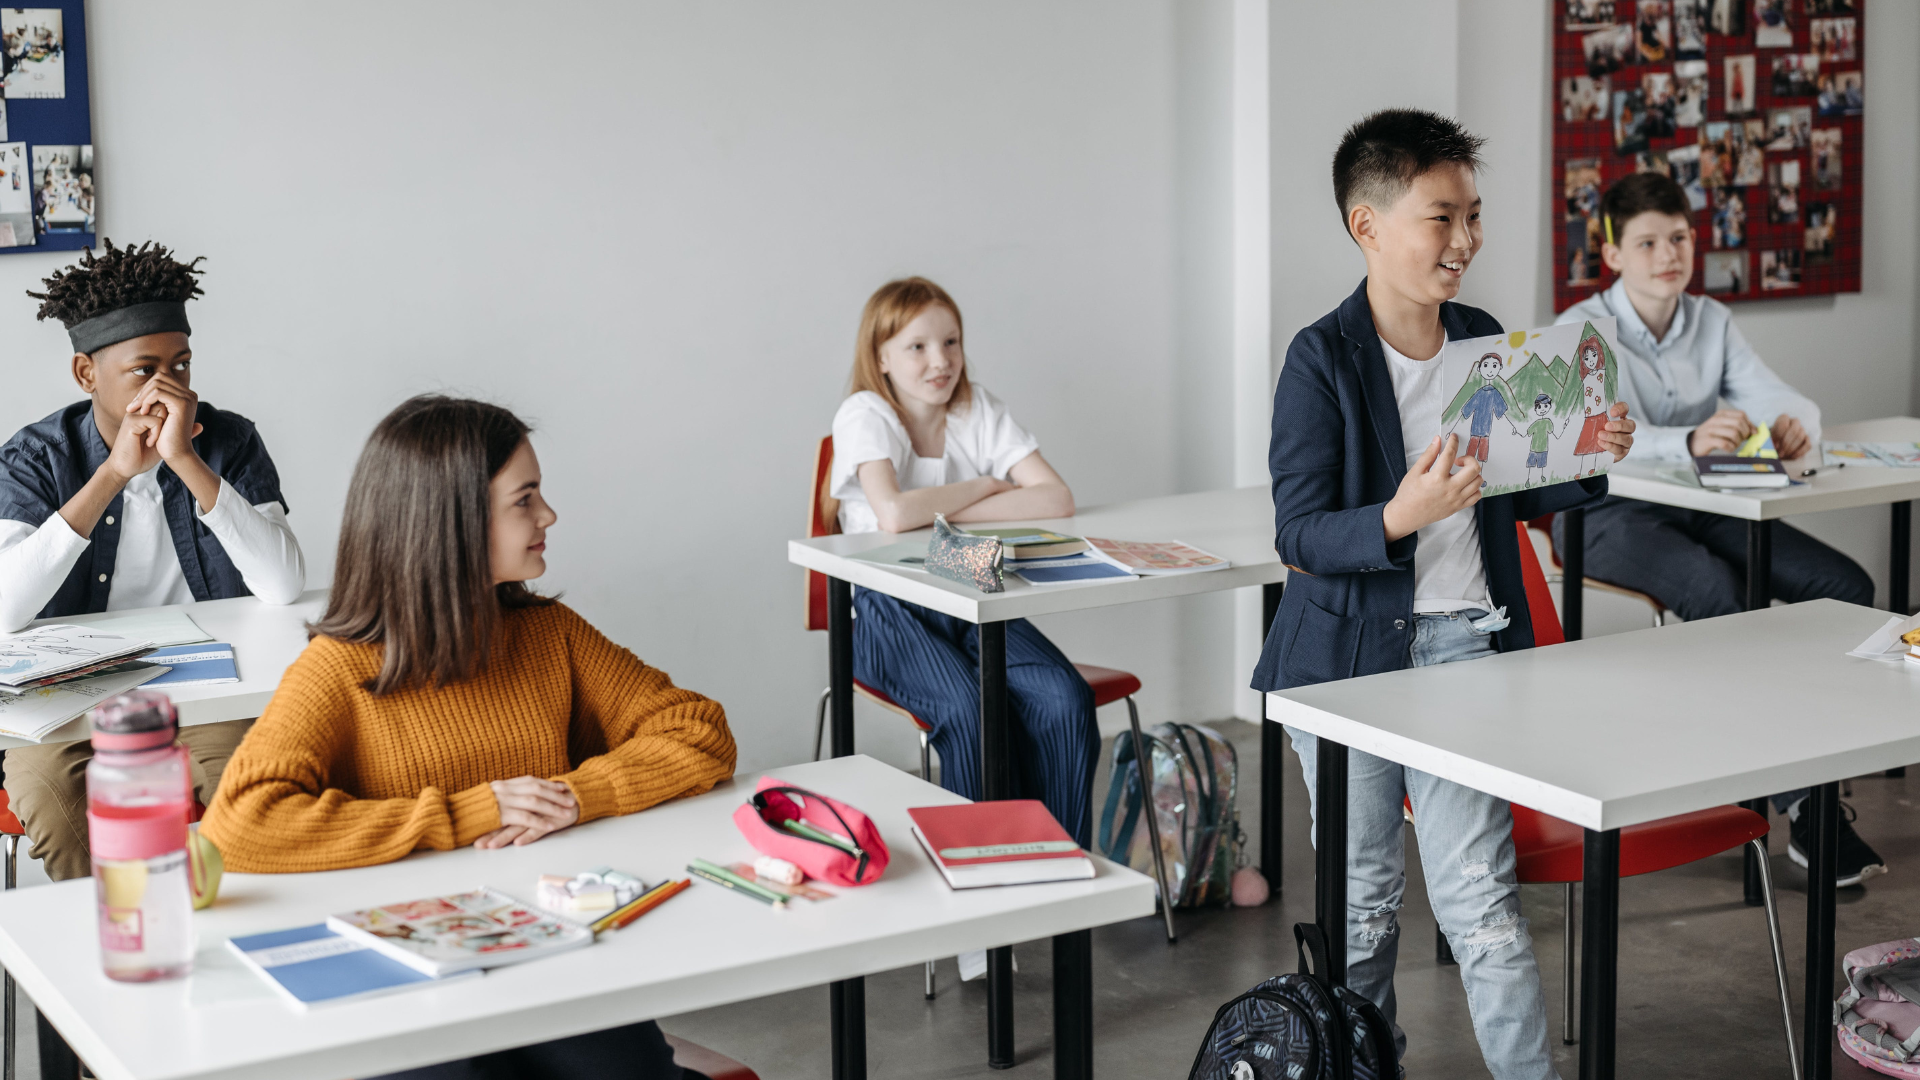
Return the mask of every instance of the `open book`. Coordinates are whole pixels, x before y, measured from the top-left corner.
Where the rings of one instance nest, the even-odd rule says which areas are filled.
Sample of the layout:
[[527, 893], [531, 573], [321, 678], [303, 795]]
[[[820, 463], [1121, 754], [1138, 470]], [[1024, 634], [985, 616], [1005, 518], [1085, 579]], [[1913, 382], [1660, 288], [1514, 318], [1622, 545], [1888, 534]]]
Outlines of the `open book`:
[[437, 978], [465, 970], [503, 966], [550, 955], [591, 944], [594, 938], [588, 927], [556, 917], [495, 890], [485, 887], [467, 892], [398, 903], [330, 916], [326, 926], [344, 937], [357, 940], [417, 970]]
[[47, 624], [16, 634], [0, 635], [0, 688], [19, 689], [74, 677], [91, 670], [97, 670], [140, 655], [154, 648], [150, 639], [133, 638], [84, 626], [65, 624]]

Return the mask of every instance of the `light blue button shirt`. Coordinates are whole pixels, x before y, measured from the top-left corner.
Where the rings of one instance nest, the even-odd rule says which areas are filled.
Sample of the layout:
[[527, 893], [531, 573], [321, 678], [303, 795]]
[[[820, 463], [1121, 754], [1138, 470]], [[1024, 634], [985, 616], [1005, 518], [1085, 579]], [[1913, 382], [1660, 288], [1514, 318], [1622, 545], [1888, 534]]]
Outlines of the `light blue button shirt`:
[[1623, 281], [1564, 311], [1556, 322], [1564, 323], [1611, 315], [1618, 319], [1618, 352], [1622, 367], [1619, 391], [1637, 424], [1630, 459], [1684, 462], [1691, 457], [1686, 441], [1692, 430], [1716, 411], [1719, 400], [1745, 412], [1754, 422], [1771, 424], [1783, 413], [1800, 420], [1815, 448], [1819, 445], [1821, 430], [1819, 407], [1779, 378], [1762, 360], [1732, 322], [1730, 308], [1713, 298], [1684, 293], [1665, 337], [1656, 341], [1625, 293]]

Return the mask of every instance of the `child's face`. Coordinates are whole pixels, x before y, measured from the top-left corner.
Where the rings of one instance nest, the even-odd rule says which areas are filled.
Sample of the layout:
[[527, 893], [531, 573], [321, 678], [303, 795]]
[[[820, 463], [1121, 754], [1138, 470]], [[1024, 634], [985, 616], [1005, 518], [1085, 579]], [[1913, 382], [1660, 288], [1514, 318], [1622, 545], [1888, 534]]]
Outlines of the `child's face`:
[[1547, 417], [1551, 409], [1551, 401], [1536, 401], [1533, 408], [1534, 415], [1538, 418], [1543, 418]]
[[958, 319], [943, 305], [933, 303], [880, 346], [880, 368], [890, 379], [896, 394], [930, 406], [944, 407], [951, 398], [965, 364]]
[[490, 482], [489, 558], [494, 583], [521, 582], [537, 578], [545, 573], [546, 530], [557, 521], [557, 515], [546, 502], [540, 490], [541, 474], [539, 463], [529, 441], [523, 439], [516, 451]]
[[1617, 244], [1603, 245], [1602, 254], [1607, 266], [1623, 279], [1629, 291], [1651, 299], [1666, 301], [1679, 296], [1690, 283], [1694, 257], [1694, 228], [1690, 217], [1647, 210], [1618, 227]]
[[73, 364], [73, 375], [83, 391], [92, 395], [96, 408], [115, 420], [125, 415], [126, 407], [155, 375], [166, 374], [184, 387], [190, 388], [192, 352], [187, 335], [179, 332], [165, 332], [142, 336], [99, 349], [91, 355], [75, 354]]
[[1463, 164], [1444, 164], [1419, 175], [1392, 208], [1356, 207], [1348, 221], [1366, 254], [1369, 278], [1416, 303], [1436, 306], [1457, 296], [1467, 267], [1482, 245], [1481, 204], [1472, 170]]

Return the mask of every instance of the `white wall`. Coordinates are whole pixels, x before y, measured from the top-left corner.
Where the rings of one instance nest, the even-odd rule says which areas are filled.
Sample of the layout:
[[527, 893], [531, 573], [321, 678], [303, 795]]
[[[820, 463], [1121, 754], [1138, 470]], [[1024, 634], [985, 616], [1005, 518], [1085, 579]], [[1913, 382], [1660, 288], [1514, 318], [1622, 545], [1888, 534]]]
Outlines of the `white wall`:
[[[89, 9], [103, 232], [121, 242], [155, 238], [207, 259], [206, 299], [195, 303], [196, 390], [257, 420], [276, 459], [316, 583], [326, 581], [350, 464], [371, 424], [407, 394], [443, 388], [489, 397], [532, 418], [558, 523], [545, 582], [636, 653], [727, 704], [747, 768], [797, 760], [811, 747], [812, 701], [825, 679], [825, 636], [802, 631], [802, 574], [785, 563], [784, 540], [800, 533], [812, 451], [843, 392], [860, 304], [888, 277], [921, 272], [945, 284], [965, 309], [974, 375], [1012, 403], [1085, 504], [1227, 485], [1225, 326], [1210, 313], [1226, 256], [1226, 142], [1218, 112], [1226, 4], [1156, 0], [683, 4], [599, 1], [541, 8], [498, 2], [280, 4], [96, 0]], [[1221, 716], [1240, 677], [1220, 636], [1228, 604], [1192, 601], [1043, 623], [1071, 656], [1137, 670], [1151, 718]], [[5, 324], [0, 429], [10, 430], [73, 400], [62, 332], [32, 322], [24, 290], [65, 260], [27, 253], [0, 258]], [[907, 756], [897, 721], [863, 720], [862, 743]]]

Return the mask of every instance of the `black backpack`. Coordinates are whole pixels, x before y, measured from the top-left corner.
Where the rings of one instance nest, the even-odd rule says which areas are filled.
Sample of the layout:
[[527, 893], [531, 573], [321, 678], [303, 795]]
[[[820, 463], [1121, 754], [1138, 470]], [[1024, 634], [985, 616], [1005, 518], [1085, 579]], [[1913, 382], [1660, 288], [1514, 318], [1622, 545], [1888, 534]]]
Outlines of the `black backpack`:
[[1294, 927], [1300, 958], [1299, 973], [1273, 977], [1223, 1005], [1216, 1013], [1191, 1070], [1188, 1080], [1397, 1080], [1400, 1074], [1392, 1029], [1374, 1003], [1343, 987], [1330, 987], [1323, 976], [1328, 964], [1325, 939], [1317, 925], [1305, 922]]

